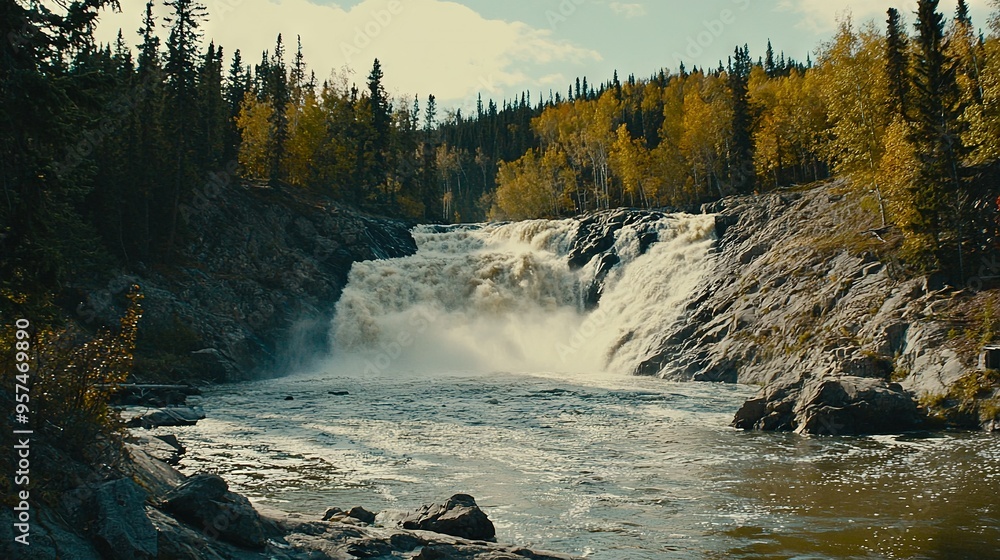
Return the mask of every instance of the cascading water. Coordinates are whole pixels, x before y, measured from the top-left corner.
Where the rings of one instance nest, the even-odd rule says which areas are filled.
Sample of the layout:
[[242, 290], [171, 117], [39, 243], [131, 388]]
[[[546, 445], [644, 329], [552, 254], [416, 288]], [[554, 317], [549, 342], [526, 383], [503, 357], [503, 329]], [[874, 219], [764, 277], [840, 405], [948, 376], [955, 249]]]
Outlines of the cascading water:
[[[683, 303], [706, 271], [706, 257], [714, 241], [714, 218], [710, 216], [672, 215], [617, 230], [612, 250], [621, 261], [608, 272], [598, 308], [587, 311], [587, 292], [602, 268], [599, 254], [580, 270], [572, 270], [567, 259], [581, 223], [577, 220], [535, 221], [508, 224], [443, 228], [426, 226], [413, 230], [419, 251], [411, 257], [355, 264], [337, 309], [331, 333], [338, 363], [372, 373], [391, 371], [464, 372], [587, 372], [630, 373], [653, 350], [663, 329], [678, 318]], [[655, 232], [658, 242], [647, 248], [641, 238]]]
[[596, 560], [639, 560], [725, 558], [994, 557], [1000, 533], [995, 498], [1000, 491], [1000, 449], [990, 434], [806, 439], [787, 434], [739, 433], [729, 426], [735, 410], [757, 391], [745, 386], [671, 382], [628, 375], [657, 350], [665, 330], [679, 319], [697, 285], [711, 273], [714, 220], [711, 216], [609, 214], [587, 219], [415, 230], [420, 251], [409, 258], [355, 264], [332, 328], [336, 357], [316, 370], [276, 379], [205, 389], [207, 418], [194, 426], [161, 428], [182, 438], [187, 449], [181, 465], [186, 473], [215, 471], [256, 503], [267, 502], [314, 519], [329, 506], [408, 511], [459, 492], [474, 495], [496, 526], [499, 541], [581, 555]]

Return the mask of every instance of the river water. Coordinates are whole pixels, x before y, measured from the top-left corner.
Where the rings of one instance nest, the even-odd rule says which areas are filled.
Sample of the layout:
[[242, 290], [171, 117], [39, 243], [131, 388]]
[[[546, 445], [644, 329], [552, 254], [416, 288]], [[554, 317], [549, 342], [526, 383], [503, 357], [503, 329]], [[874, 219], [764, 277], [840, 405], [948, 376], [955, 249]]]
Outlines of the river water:
[[498, 528], [498, 540], [604, 559], [714, 558], [996, 558], [1000, 534], [1000, 447], [996, 438], [985, 434], [936, 434], [855, 438], [806, 438], [789, 434], [741, 433], [728, 427], [733, 413], [752, 390], [741, 386], [666, 383], [657, 379], [526, 375], [356, 376], [313, 374], [213, 389], [205, 395], [207, 418], [194, 427], [172, 429], [189, 448], [181, 466], [186, 473], [206, 471], [222, 473], [237, 491], [281, 509], [319, 515], [329, 506], [408, 510], [461, 492], [474, 495]]
[[[182, 462], [184, 472], [216, 471], [255, 501], [318, 516], [328, 507], [407, 510], [460, 493], [472, 494], [496, 524], [499, 541], [611, 560], [681, 558], [1000, 558], [1000, 441], [986, 434], [930, 434], [852, 438], [807, 438], [790, 434], [740, 433], [729, 426], [734, 413], [755, 389], [733, 385], [671, 383], [628, 375], [654, 350], [666, 325], [683, 318], [684, 305], [711, 265], [715, 220], [705, 216], [667, 216], [653, 224], [624, 228], [616, 234], [614, 250], [621, 261], [607, 276], [599, 309], [588, 311], [583, 299], [598, 271], [598, 258], [580, 270], [570, 270], [566, 258], [579, 224], [572, 220], [447, 229], [417, 228], [418, 254], [403, 259], [355, 264], [330, 329], [334, 353], [305, 372], [266, 381], [212, 388], [203, 399], [208, 418], [192, 427], [173, 429], [189, 449]], [[660, 241], [646, 251], [639, 238], [653, 230]]]

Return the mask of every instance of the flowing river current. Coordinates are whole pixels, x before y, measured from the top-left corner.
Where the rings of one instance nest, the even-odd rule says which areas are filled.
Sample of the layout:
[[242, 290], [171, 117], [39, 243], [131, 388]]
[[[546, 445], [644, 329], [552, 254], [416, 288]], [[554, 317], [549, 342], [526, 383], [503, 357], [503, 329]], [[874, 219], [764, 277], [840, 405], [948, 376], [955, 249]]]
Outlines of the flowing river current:
[[407, 258], [355, 264], [331, 326], [333, 355], [306, 371], [277, 379], [211, 388], [202, 399], [208, 418], [191, 427], [173, 429], [188, 448], [181, 465], [184, 472], [215, 471], [256, 502], [318, 516], [329, 506], [408, 510], [461, 492], [473, 495], [495, 523], [498, 540], [601, 559], [730, 558], [997, 558], [1000, 544], [1000, 444], [986, 434], [931, 434], [853, 438], [807, 438], [789, 434], [741, 433], [729, 427], [734, 413], [755, 389], [736, 385], [673, 383], [630, 375], [657, 347], [659, 333], [681, 317], [689, 296], [710, 268], [715, 227], [712, 217], [677, 215], [617, 231], [613, 249], [620, 262], [607, 273], [596, 310], [586, 303], [600, 273], [599, 257], [579, 270], [570, 269], [567, 257], [579, 225], [574, 220], [456, 228], [417, 228], [418, 254]]

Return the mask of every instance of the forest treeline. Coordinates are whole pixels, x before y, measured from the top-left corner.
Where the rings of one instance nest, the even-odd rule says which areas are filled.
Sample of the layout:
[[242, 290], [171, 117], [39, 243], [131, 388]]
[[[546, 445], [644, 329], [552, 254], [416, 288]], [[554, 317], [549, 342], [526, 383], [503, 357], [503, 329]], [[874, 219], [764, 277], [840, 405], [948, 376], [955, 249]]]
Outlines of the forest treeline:
[[686, 208], [731, 194], [746, 194], [845, 174], [884, 225], [904, 233], [906, 259], [924, 268], [968, 267], [973, 254], [991, 248], [996, 222], [995, 164], [1000, 158], [1000, 0], [986, 34], [978, 32], [962, 0], [955, 14], [942, 15], [936, 0], [918, 0], [912, 23], [898, 10], [889, 10], [886, 26], [842, 21], [835, 36], [803, 64], [771, 49], [755, 59], [745, 45], [715, 68], [686, 68], [595, 84], [579, 79], [565, 91], [501, 101], [479, 99], [471, 114], [438, 111], [434, 97], [390, 99], [378, 59], [361, 85], [342, 72], [319, 82], [298, 42], [291, 49], [279, 35], [273, 48], [250, 59], [203, 38], [204, 5], [194, 0], [162, 0], [171, 16], [158, 22], [150, 0], [137, 35], [122, 31], [113, 45], [96, 44], [91, 32], [102, 10], [118, 6], [114, 0], [76, 0], [53, 12], [42, 3], [13, 0], [0, 6], [0, 136], [4, 200], [0, 207], [0, 271], [6, 298], [16, 298], [17, 286], [55, 292], [75, 275], [112, 266], [171, 263], [198, 208], [220, 195], [220, 187], [241, 179], [284, 189], [304, 189], [376, 213], [430, 222], [556, 217], [621, 206]]
[[539, 143], [518, 159], [499, 162], [495, 190], [490, 196], [492, 218], [556, 217], [586, 210], [625, 206], [684, 208], [731, 194], [745, 194], [822, 179], [832, 174], [847, 176], [883, 225], [903, 233], [902, 258], [918, 270], [949, 268], [959, 277], [981, 263], [972, 256], [995, 249], [998, 193], [996, 166], [1000, 153], [1000, 2], [994, 1], [989, 34], [977, 33], [964, 0], [960, 0], [954, 16], [942, 15], [935, 0], [920, 0], [911, 25], [896, 8], [888, 10], [885, 27], [872, 23], [858, 27], [848, 18], [841, 21], [835, 37], [818, 49], [815, 61], [804, 65], [777, 59], [769, 44], [766, 56], [753, 62], [745, 45], [716, 69], [694, 69], [655, 79], [612, 84], [600, 93], [545, 107], [530, 123]]

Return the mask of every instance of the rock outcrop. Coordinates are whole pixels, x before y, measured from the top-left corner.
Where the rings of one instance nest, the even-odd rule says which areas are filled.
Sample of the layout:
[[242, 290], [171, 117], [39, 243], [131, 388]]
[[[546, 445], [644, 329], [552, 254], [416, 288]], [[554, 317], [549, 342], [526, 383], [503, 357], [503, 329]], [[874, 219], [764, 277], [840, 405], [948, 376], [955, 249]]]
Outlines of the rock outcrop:
[[104, 286], [79, 286], [67, 293], [67, 305], [75, 308], [80, 321], [92, 325], [115, 325], [127, 302], [124, 296], [133, 284], [141, 286], [144, 296], [137, 366], [142, 379], [234, 381], [296, 365], [296, 361], [325, 350], [328, 321], [354, 262], [405, 256], [417, 251], [407, 223], [369, 216], [323, 199], [315, 198], [295, 189], [278, 189], [257, 185], [229, 185], [210, 202], [186, 211], [186, 242], [168, 268], [134, 263], [127, 272], [117, 274]]
[[[188, 478], [153, 456], [158, 451], [151, 438], [141, 437], [129, 445], [131, 472], [125, 477], [118, 473], [109, 480], [89, 483], [67, 492], [58, 508], [37, 504], [30, 546], [13, 549], [13, 513], [10, 508], [0, 508], [0, 535], [5, 537], [0, 552], [3, 558], [144, 559], [196, 560], [207, 558], [223, 558], [235, 560], [339, 560], [353, 558], [400, 558], [492, 560], [573, 560], [571, 556], [484, 541], [494, 535], [493, 526], [471, 496], [455, 495], [443, 505], [424, 506], [414, 515], [416, 528], [404, 530], [395, 523], [380, 525], [374, 513], [357, 506], [346, 512], [332, 507], [325, 519], [254, 507], [245, 497], [231, 491], [225, 480], [213, 474], [199, 474]], [[451, 535], [434, 531], [447, 530], [467, 536]]]
[[741, 429], [784, 431], [821, 435], [848, 435], [894, 433], [909, 431], [921, 427], [923, 418], [913, 398], [898, 384], [876, 379], [845, 376], [814, 379], [787, 384], [775, 384], [764, 389], [761, 394], [745, 403], [735, 417], [734, 426]]
[[950, 287], [947, 277], [907, 279], [894, 262], [891, 235], [878, 229], [877, 214], [860, 208], [855, 196], [845, 196], [846, 184], [836, 182], [814, 188], [749, 197], [732, 197], [704, 207], [704, 212], [716, 214], [718, 240], [710, 271], [676, 324], [664, 332], [660, 343], [634, 373], [684, 381], [735, 382], [762, 386], [762, 392], [742, 409], [735, 425], [744, 428], [797, 431], [812, 434], [831, 433], [830, 425], [846, 433], [894, 432], [918, 427], [916, 400], [944, 393], [974, 366], [976, 355], [965, 355], [949, 343], [949, 331], [956, 327], [943, 317], [954, 302], [970, 294]]
[[150, 410], [128, 420], [126, 426], [132, 428], [145, 428], [149, 429], [159, 427], [190, 426], [207, 417], [200, 407], [179, 406]]
[[265, 530], [260, 516], [245, 497], [229, 491], [227, 483], [220, 476], [209, 474], [200, 474], [192, 477], [165, 496], [161, 504], [161, 509], [214, 537], [236, 545], [253, 549], [262, 549], [265, 544]]

